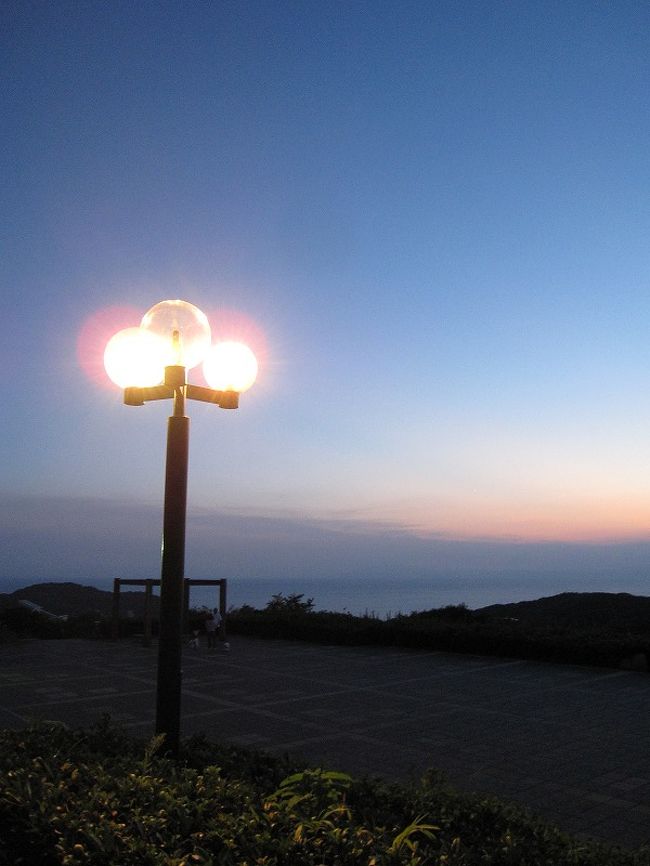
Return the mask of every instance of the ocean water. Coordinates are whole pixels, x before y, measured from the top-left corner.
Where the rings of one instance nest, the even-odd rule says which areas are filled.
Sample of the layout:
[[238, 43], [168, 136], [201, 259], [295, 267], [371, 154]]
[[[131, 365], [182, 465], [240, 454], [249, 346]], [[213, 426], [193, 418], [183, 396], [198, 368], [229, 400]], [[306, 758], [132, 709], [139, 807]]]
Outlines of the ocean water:
[[[356, 615], [371, 614], [384, 618], [392, 615], [463, 603], [472, 610], [492, 604], [528, 600], [570, 591], [628, 592], [639, 595], [650, 595], [650, 582], [647, 578], [629, 579], [624, 581], [556, 578], [545, 578], [481, 580], [456, 579], [438, 580], [309, 579], [257, 580], [237, 578], [228, 579], [227, 608], [248, 604], [257, 608], [263, 608], [274, 594], [303, 594], [304, 599], [313, 598], [315, 609], [348, 612]], [[215, 606], [218, 596], [218, 588], [195, 587], [191, 591], [190, 604], [194, 607]]]

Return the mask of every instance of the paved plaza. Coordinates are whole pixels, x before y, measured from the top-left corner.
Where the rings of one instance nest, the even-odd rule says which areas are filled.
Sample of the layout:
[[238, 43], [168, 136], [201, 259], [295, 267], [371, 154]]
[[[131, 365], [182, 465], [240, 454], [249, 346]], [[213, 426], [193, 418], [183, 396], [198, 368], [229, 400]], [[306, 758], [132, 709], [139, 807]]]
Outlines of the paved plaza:
[[[443, 770], [452, 783], [463, 790], [487, 792], [524, 805], [568, 831], [632, 847], [650, 841], [650, 675], [639, 673], [379, 647], [343, 647], [232, 637], [231, 651], [185, 650], [182, 735], [204, 732], [212, 739], [293, 755], [331, 768], [394, 779], [418, 778], [429, 766]], [[105, 713], [140, 736], [154, 732], [156, 649], [130, 641], [29, 641], [0, 646], [0, 727], [18, 728], [35, 719], [57, 720], [82, 727]]]

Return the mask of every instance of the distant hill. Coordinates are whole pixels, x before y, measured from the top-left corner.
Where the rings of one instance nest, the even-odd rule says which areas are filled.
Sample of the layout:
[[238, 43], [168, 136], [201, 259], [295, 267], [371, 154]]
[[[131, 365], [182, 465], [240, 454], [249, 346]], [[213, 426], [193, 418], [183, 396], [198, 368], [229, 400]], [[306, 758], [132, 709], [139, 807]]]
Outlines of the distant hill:
[[[78, 616], [94, 613], [107, 618], [111, 616], [113, 592], [69, 582], [57, 583], [52, 582], [31, 585], [9, 594], [0, 594], [0, 610], [18, 606], [19, 600], [24, 599], [39, 605], [49, 612], [59, 615]], [[122, 589], [120, 593], [120, 612], [123, 617], [131, 611], [138, 618], [144, 613], [144, 591], [127, 591]], [[153, 612], [157, 616], [159, 605], [159, 598], [153, 595]]]
[[650, 597], [632, 595], [627, 593], [575, 593], [569, 592], [535, 600], [504, 604], [497, 604], [482, 608], [478, 612], [487, 616], [491, 619], [500, 619], [511, 618], [532, 626], [553, 626], [565, 628], [612, 628], [619, 630], [644, 633], [650, 631]]

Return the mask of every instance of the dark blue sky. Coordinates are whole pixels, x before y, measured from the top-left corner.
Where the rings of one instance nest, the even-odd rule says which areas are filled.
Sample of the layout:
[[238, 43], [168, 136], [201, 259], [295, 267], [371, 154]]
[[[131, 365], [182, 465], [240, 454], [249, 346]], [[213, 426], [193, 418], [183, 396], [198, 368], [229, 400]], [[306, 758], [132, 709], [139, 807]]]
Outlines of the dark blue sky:
[[[300, 527], [345, 525], [361, 577], [374, 572], [368, 549], [396, 533], [416, 552], [427, 539], [520, 542], [646, 542], [650, 528], [649, 270], [650, 121], [648, 111], [650, 10], [641, 2], [323, 2], [315, 3], [4, 3], [2, 17], [2, 290], [6, 309], [1, 371], [6, 412], [2, 449], [4, 501], [32, 503], [20, 552], [6, 542], [1, 578], [45, 578], [37, 553], [43, 497], [64, 498], [70, 534], [52, 567], [60, 573], [96, 552], [99, 538], [74, 530], [87, 501], [158, 507], [161, 496], [166, 407], [125, 408], [98, 369], [107, 320], [120, 328], [163, 298], [185, 297], [206, 311], [216, 332], [250, 338], [260, 357], [260, 378], [235, 414], [193, 407], [190, 501], [219, 522], [221, 510], [240, 519], [239, 544], [247, 545], [250, 517], [289, 521], [304, 568], [322, 573], [332, 549], [304, 541]], [[282, 545], [270, 532], [263, 553], [247, 570], [282, 569]], [[586, 573], [587, 566], [570, 543], [561, 567]], [[536, 555], [538, 571], [553, 565]]]

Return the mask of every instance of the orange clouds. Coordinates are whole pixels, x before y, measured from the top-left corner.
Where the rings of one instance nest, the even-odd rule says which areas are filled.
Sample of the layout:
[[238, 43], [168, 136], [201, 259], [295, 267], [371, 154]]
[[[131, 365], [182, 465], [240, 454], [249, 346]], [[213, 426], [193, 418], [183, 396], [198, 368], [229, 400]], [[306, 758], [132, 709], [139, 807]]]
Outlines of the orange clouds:
[[462, 539], [483, 539], [531, 541], [601, 542], [630, 540], [636, 538], [650, 537], [650, 498], [614, 496], [588, 497], [562, 495], [555, 499], [536, 500], [532, 498], [515, 497], [511, 500], [496, 498], [439, 499], [435, 501], [406, 502], [387, 509], [377, 509], [375, 515], [407, 526], [418, 535], [437, 535]]

